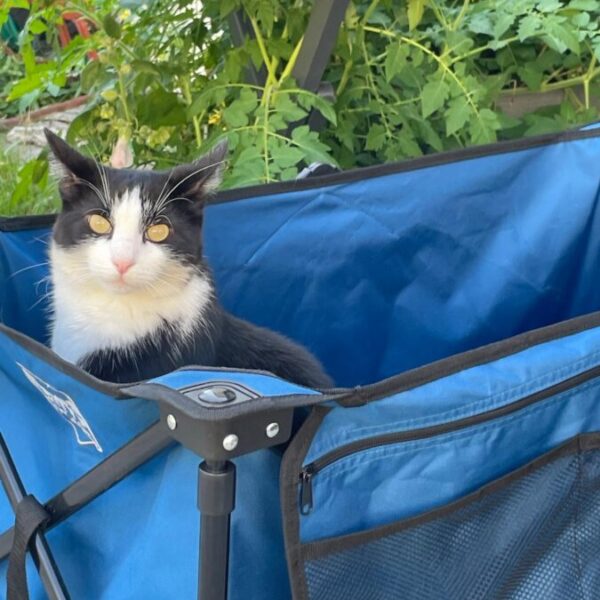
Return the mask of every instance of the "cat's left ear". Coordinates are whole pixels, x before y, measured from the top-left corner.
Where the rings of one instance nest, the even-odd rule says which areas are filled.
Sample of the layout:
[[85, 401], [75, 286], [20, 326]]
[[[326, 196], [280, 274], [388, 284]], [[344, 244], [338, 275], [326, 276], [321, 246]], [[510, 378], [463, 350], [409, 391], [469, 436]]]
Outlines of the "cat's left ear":
[[203, 201], [206, 196], [216, 191], [221, 182], [228, 148], [227, 141], [222, 141], [214, 147], [211, 151], [194, 162], [176, 167], [169, 174], [171, 188], [177, 190], [177, 195], [181, 195], [195, 201]]

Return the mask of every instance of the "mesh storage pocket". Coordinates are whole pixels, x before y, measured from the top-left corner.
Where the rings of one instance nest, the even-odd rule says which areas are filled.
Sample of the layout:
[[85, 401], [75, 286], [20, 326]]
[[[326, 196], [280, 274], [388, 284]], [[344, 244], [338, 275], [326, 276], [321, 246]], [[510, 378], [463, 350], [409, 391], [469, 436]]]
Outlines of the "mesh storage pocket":
[[600, 598], [600, 434], [580, 436], [513, 473], [452, 504], [417, 517], [368, 531], [307, 544], [300, 549], [305, 580], [304, 589], [309, 600], [472, 600], [495, 599], [526, 600], [588, 600]]

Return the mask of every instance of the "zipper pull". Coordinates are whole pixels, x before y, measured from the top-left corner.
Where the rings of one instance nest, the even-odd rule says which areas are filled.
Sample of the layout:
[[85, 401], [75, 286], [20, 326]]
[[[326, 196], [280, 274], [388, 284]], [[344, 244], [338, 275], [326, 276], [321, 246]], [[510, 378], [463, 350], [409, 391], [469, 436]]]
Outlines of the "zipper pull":
[[309, 514], [313, 507], [312, 478], [314, 471], [311, 465], [309, 465], [303, 469], [300, 474], [300, 513], [305, 516]]

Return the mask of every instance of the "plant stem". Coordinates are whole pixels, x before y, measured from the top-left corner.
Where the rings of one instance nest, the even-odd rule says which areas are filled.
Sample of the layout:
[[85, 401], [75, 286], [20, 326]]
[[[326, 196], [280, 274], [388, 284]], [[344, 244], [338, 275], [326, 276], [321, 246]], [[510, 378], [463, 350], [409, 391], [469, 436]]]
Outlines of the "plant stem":
[[[385, 104], [380, 96], [378, 92], [377, 86], [373, 78], [371, 67], [365, 42], [364, 35], [361, 39], [361, 44], [363, 52], [365, 63], [367, 67], [367, 77], [369, 84], [370, 90], [375, 98], [379, 106], [384, 106]], [[380, 112], [381, 119], [386, 131], [386, 135], [388, 139], [392, 139], [392, 133], [384, 111], [382, 109]]]
[[[476, 48], [459, 56], [452, 58], [449, 64], [454, 64], [455, 62], [459, 62], [465, 59], [480, 53], [486, 50], [490, 49], [490, 45], [488, 43], [487, 45]], [[507, 45], [513, 42], [518, 41], [518, 36], [514, 36], [501, 41], [507, 42]]]
[[482, 120], [478, 109], [472, 99], [470, 94], [461, 80], [445, 61], [442, 60], [438, 55], [422, 44], [410, 38], [399, 35], [394, 32], [375, 27], [365, 26], [365, 30], [389, 37], [394, 37], [407, 44], [419, 49], [422, 52], [430, 56], [433, 60], [437, 62], [441, 69], [451, 77], [464, 95], [473, 112], [484, 128], [486, 127]]
[[589, 110], [590, 102], [589, 85], [594, 76], [596, 61], [596, 56], [593, 52], [591, 61], [583, 81], [584, 93], [584, 98], [585, 108]]
[[268, 144], [268, 136], [269, 132], [268, 127], [269, 104], [273, 87], [269, 85], [265, 89], [265, 93], [263, 97], [265, 100], [263, 126], [263, 156], [265, 168], [265, 174], [266, 182], [270, 181], [269, 159]]
[[368, 21], [370, 18], [372, 14], [376, 9], [378, 5], [380, 0], [373, 0], [372, 2], [367, 9], [363, 17], [363, 18], [362, 22], [364, 26]]
[[470, 0], [464, 0], [463, 5], [457, 17], [453, 23], [452, 24], [450, 28], [451, 31], [455, 31], [458, 27], [462, 21], [470, 4]]
[[[183, 77], [181, 82], [183, 95], [187, 106], [189, 107], [192, 103], [192, 99], [191, 94], [189, 77]], [[194, 128], [196, 144], [197, 148], [200, 148], [202, 144], [202, 136], [200, 126], [200, 119], [195, 114], [192, 118]]]
[[438, 6], [436, 0], [430, 0], [429, 5], [436, 17], [438, 21], [443, 27], [444, 29], [448, 30], [450, 29], [450, 25], [445, 17], [442, 10]]
[[339, 97], [344, 90], [349, 81], [350, 73], [352, 69], [353, 65], [353, 61], [349, 59], [344, 68], [340, 81], [336, 90], [336, 97]]
[[[600, 75], [600, 67], [598, 67], [583, 75], [560, 81], [541, 85], [539, 91], [542, 92], [547, 92], [566, 89], [580, 85], [584, 85], [587, 79], [588, 83], [598, 75]], [[530, 89], [526, 87], [517, 87], [506, 90], [502, 90], [502, 95], [517, 95], [531, 93]]]
[[127, 95], [124, 80], [119, 68], [115, 67], [118, 73], [118, 79], [120, 94], [120, 98], [124, 111], [126, 121], [131, 127], [131, 119], [128, 108], [127, 101]]
[[274, 72], [272, 63], [266, 49], [265, 42], [257, 22], [255, 18], [249, 14], [248, 14], [259, 49], [268, 74], [267, 81], [267, 85], [271, 85], [275, 84], [277, 80]]
[[280, 85], [288, 76], [289, 78], [295, 65], [304, 39], [303, 35], [294, 48], [286, 66], [279, 80]]

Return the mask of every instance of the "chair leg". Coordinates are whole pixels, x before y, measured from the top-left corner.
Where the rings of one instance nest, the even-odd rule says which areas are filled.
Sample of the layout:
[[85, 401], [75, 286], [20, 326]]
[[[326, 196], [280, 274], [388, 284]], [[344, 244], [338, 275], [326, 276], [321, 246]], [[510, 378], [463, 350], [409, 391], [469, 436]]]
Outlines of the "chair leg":
[[199, 600], [227, 600], [229, 554], [230, 517], [235, 505], [235, 484], [236, 476], [235, 465], [229, 461], [205, 461], [199, 466], [198, 483], [198, 505], [201, 515], [198, 596]]
[[[40, 575], [45, 590], [50, 600], [69, 600], [68, 592], [43, 533], [37, 532], [33, 537], [30, 551]], [[0, 434], [0, 478], [13, 510], [16, 514], [19, 505], [26, 496], [26, 492], [10, 453], [2, 436]]]

